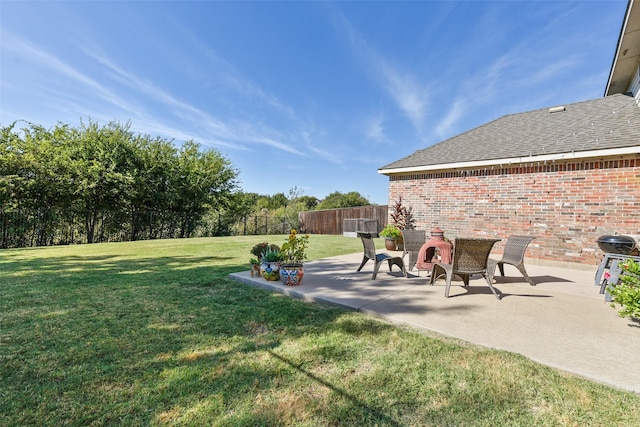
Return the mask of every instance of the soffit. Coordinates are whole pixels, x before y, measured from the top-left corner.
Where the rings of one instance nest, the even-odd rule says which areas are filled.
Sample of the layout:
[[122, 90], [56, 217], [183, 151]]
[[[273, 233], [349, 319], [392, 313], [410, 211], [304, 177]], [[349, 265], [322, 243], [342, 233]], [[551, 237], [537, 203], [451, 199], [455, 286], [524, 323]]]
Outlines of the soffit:
[[635, 72], [637, 72], [640, 61], [640, 8], [635, 4], [634, 0], [630, 0], [625, 17], [618, 44], [609, 79], [605, 93], [606, 96], [618, 93], [626, 93], [629, 89]]

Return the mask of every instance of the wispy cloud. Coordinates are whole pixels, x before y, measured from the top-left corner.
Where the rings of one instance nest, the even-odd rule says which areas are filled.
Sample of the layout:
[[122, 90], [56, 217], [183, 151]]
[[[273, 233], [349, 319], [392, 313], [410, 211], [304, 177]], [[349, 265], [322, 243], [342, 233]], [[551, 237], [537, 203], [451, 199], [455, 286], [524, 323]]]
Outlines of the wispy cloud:
[[365, 68], [371, 72], [374, 80], [378, 82], [384, 91], [393, 99], [397, 106], [401, 109], [417, 131], [421, 133], [424, 128], [429, 99], [427, 87], [409, 72], [385, 58], [373, 48], [367, 42], [343, 15], [340, 15], [338, 20], [342, 29], [346, 32], [352, 49], [365, 63]]
[[385, 142], [387, 139], [384, 128], [384, 118], [382, 114], [378, 114], [371, 117], [366, 125], [366, 137], [377, 142]]
[[450, 136], [456, 125], [463, 116], [467, 109], [468, 104], [468, 100], [464, 99], [456, 99], [452, 105], [444, 118], [440, 120], [435, 129], [436, 134], [441, 138], [445, 137]]
[[380, 57], [377, 61], [377, 67], [381, 72], [386, 81], [386, 90], [395, 100], [398, 105], [402, 109], [418, 132], [421, 133], [424, 127], [424, 122], [427, 110], [427, 95], [426, 90], [419, 85], [411, 75], [401, 73]]
[[338, 152], [334, 150], [335, 151], [328, 151], [311, 145], [307, 148], [317, 156], [334, 164], [340, 165], [344, 164], [345, 157]]
[[202, 110], [176, 98], [161, 88], [146, 80], [126, 71], [114, 63], [105, 56], [101, 56], [91, 51], [85, 51], [85, 53], [117, 76], [120, 82], [129, 88], [143, 93], [144, 95], [161, 103], [167, 107], [178, 117], [182, 120], [188, 123], [199, 127], [204, 125], [206, 131], [224, 140], [236, 140], [234, 132], [230, 131], [227, 125], [206, 112]]
[[237, 93], [269, 106], [285, 115], [295, 121], [299, 120], [294, 109], [284, 103], [276, 96], [270, 93], [265, 92], [259, 85], [247, 78], [243, 77], [233, 64], [218, 55], [213, 49], [203, 42], [188, 28], [174, 22], [174, 24], [177, 30], [185, 37], [188, 42], [200, 52], [202, 57], [212, 64], [212, 68], [218, 70], [222, 79], [228, 87]]
[[319, 147], [313, 143], [313, 139], [310, 132], [302, 132], [301, 136], [304, 145], [310, 152], [316, 156], [333, 164], [339, 165], [343, 165], [346, 157], [342, 151], [336, 150], [336, 143], [328, 144], [331, 148], [330, 150], [324, 149]]
[[[81, 47], [82, 52], [98, 64], [112, 81], [127, 89], [129, 96], [125, 97], [118, 94], [116, 88], [106, 86], [104, 81], [100, 82], [62, 61], [55, 56], [12, 34], [2, 30], [3, 49], [16, 53], [47, 72], [59, 75], [74, 85], [87, 88], [84, 92], [92, 95], [74, 99], [72, 94], [54, 93], [56, 106], [64, 106], [69, 112], [97, 111], [87, 106], [96, 98], [114, 108], [113, 117], [106, 117], [108, 110], [102, 109], [101, 117], [93, 116], [92, 119], [112, 120], [119, 115], [117, 111], [124, 112], [131, 118], [136, 131], [142, 133], [157, 134], [169, 136], [173, 139], [184, 140], [195, 139], [206, 144], [230, 149], [245, 150], [251, 145], [264, 145], [296, 155], [303, 155], [294, 145], [274, 137], [278, 132], [271, 129], [261, 129], [248, 122], [230, 124], [178, 98], [152, 82], [126, 70], [95, 48]], [[236, 89], [284, 113], [291, 119], [295, 114], [275, 98], [266, 94], [250, 82], [236, 78], [228, 79]], [[171, 124], [164, 118], [155, 117], [153, 113], [146, 111], [140, 104], [129, 101], [133, 92], [141, 93], [144, 99], [150, 99], [168, 109], [181, 124]]]
[[576, 66], [578, 62], [575, 58], [567, 58], [551, 63], [547, 64], [543, 67], [537, 70], [527, 76], [527, 83], [530, 85], [538, 84], [557, 77], [562, 72]]
[[7, 31], [1, 31], [3, 49], [16, 53], [30, 61], [48, 70], [50, 70], [71, 80], [75, 83], [85, 86], [105, 101], [115, 106], [121, 107], [127, 104], [125, 100], [117, 95], [112, 91], [86, 75], [78, 71], [52, 55], [39, 49], [27, 41], [15, 36]]

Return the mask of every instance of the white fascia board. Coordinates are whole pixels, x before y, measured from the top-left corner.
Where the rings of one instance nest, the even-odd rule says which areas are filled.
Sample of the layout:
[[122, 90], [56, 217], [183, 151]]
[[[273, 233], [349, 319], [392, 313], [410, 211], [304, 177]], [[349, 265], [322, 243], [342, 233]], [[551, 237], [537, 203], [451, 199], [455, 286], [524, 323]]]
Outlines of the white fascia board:
[[474, 168], [490, 166], [498, 166], [500, 167], [526, 163], [562, 161], [580, 159], [599, 157], [605, 157], [640, 153], [640, 145], [636, 146], [613, 149], [609, 149], [563, 153], [544, 155], [485, 160], [451, 163], [423, 166], [419, 166], [400, 168], [382, 169], [378, 169], [378, 173], [384, 175], [413, 173], [439, 170], [462, 169]]

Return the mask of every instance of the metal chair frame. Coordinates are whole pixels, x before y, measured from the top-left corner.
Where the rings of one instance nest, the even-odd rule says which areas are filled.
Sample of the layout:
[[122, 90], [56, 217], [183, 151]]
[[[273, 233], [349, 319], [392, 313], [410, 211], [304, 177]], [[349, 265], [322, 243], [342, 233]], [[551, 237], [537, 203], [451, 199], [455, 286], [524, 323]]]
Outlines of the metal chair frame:
[[358, 236], [360, 237], [363, 244], [364, 253], [362, 262], [356, 271], [360, 271], [367, 262], [370, 259], [374, 261], [374, 268], [371, 280], [375, 280], [380, 266], [383, 262], [387, 261], [390, 273], [392, 270], [392, 266], [397, 265], [402, 271], [404, 277], [407, 277], [407, 272], [402, 257], [396, 256], [392, 256], [386, 253], [377, 253], [375, 247], [374, 241], [371, 233], [358, 232]]
[[537, 238], [535, 236], [513, 235], [507, 238], [502, 258], [497, 261], [495, 261], [499, 269], [501, 276], [504, 276], [504, 264], [514, 265], [520, 272], [528, 283], [532, 286], [536, 285], [534, 281], [528, 275], [524, 265], [524, 256], [530, 242]]
[[422, 246], [426, 241], [426, 230], [406, 230], [406, 229], [402, 231], [404, 246], [404, 251], [402, 256], [403, 260], [408, 254], [408, 266], [407, 270], [411, 272], [416, 265], [418, 259], [418, 255], [420, 250]]

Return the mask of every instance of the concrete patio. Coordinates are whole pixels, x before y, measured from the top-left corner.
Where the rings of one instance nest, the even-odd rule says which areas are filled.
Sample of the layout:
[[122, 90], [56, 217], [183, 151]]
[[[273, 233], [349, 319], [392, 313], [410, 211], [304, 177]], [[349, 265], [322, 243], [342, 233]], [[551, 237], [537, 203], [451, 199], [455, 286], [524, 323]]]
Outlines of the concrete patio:
[[461, 280], [453, 282], [450, 298], [444, 298], [444, 279], [440, 279], [431, 287], [423, 271], [420, 278], [414, 270], [406, 279], [396, 267], [390, 274], [385, 262], [381, 267], [376, 280], [371, 280], [373, 264], [370, 260], [360, 272], [355, 272], [362, 259], [362, 253], [347, 255], [306, 262], [304, 279], [298, 287], [286, 287], [279, 282], [269, 282], [261, 278], [251, 278], [249, 271], [231, 274], [231, 277], [244, 283], [311, 301], [334, 304], [383, 318], [391, 322], [442, 334], [476, 344], [521, 354], [540, 363], [622, 389], [640, 393], [640, 324], [618, 317], [616, 309], [611, 308], [594, 284], [595, 266], [591, 271], [537, 265], [527, 262], [527, 270], [538, 286], [530, 286], [513, 266], [505, 266], [505, 278], [497, 274], [494, 286], [504, 294], [502, 300], [496, 299], [481, 276], [473, 277], [468, 289], [463, 288]]

